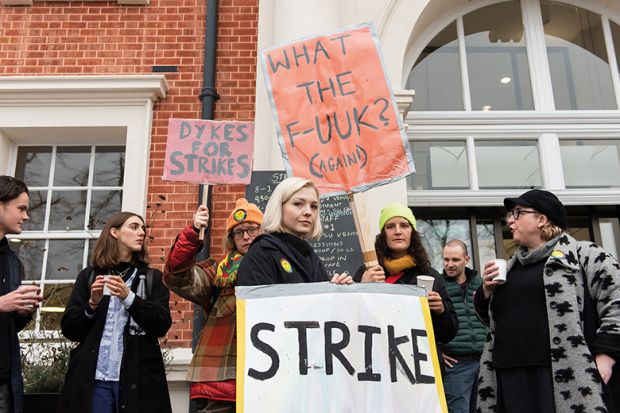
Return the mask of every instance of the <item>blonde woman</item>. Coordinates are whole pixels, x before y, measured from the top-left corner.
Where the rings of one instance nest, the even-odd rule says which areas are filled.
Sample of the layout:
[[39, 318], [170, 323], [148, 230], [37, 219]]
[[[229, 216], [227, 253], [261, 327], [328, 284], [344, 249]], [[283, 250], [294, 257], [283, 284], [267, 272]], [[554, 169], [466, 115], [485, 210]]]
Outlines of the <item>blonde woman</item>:
[[[263, 234], [258, 236], [254, 241], [239, 269], [237, 285], [258, 285], [330, 281], [329, 277], [320, 259], [307, 240], [318, 240], [322, 234], [322, 226], [320, 220], [320, 200], [318, 190], [311, 180], [295, 177], [284, 179], [275, 189], [267, 205], [262, 226]], [[339, 284], [352, 284], [352, 278], [344, 273], [331, 276], [331, 282]]]

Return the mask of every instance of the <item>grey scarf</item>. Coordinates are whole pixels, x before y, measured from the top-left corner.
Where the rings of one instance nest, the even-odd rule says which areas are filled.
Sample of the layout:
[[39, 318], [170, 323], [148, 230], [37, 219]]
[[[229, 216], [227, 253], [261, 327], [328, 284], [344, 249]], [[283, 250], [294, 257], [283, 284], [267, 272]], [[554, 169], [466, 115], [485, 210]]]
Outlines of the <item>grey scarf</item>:
[[515, 255], [521, 265], [525, 266], [544, 260], [548, 259], [553, 250], [561, 235], [559, 235], [534, 250], [530, 251], [524, 246], [520, 246]]

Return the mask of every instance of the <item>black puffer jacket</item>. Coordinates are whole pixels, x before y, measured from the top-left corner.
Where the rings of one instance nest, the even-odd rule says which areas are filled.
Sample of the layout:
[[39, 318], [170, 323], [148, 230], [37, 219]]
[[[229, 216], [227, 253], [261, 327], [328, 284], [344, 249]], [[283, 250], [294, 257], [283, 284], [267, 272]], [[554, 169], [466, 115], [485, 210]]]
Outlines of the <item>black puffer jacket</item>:
[[240, 265], [237, 277], [237, 286], [244, 286], [295, 283], [319, 282], [329, 281], [329, 277], [323, 265], [311, 246], [306, 241], [287, 233], [272, 233], [260, 235], [255, 239]]

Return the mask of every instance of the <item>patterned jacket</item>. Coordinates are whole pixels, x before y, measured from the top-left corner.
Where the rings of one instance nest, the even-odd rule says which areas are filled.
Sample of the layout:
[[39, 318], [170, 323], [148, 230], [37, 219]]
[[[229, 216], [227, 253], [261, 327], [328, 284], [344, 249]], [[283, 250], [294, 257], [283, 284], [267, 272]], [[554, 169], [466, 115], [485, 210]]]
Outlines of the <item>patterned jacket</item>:
[[[605, 353], [619, 361], [620, 355], [620, 266], [614, 258], [599, 247], [589, 242], [577, 241], [568, 234], [563, 234], [545, 264], [543, 280], [546, 296], [548, 323], [550, 327], [551, 368], [556, 412], [608, 412], [603, 397], [603, 387], [594, 359], [595, 354]], [[493, 315], [489, 309], [490, 330], [481, 360], [478, 394], [478, 412], [496, 412], [496, 376], [491, 366], [494, 331]], [[597, 319], [596, 314], [589, 314], [584, 309], [584, 288], [581, 267], [588, 283], [588, 289], [600, 321], [593, 337], [586, 343], [585, 332], [588, 323]], [[514, 255], [508, 262], [508, 272], [516, 260]], [[478, 314], [484, 319], [484, 312], [477, 306]]]
[[233, 287], [218, 288], [212, 285], [216, 272], [216, 263], [212, 258], [196, 263], [196, 256], [202, 244], [198, 239], [198, 234], [190, 224], [179, 235], [167, 258], [164, 271], [164, 282], [174, 293], [202, 307], [208, 317], [202, 331], [187, 374], [187, 380], [192, 382], [191, 396], [235, 401], [236, 352], [236, 300]]

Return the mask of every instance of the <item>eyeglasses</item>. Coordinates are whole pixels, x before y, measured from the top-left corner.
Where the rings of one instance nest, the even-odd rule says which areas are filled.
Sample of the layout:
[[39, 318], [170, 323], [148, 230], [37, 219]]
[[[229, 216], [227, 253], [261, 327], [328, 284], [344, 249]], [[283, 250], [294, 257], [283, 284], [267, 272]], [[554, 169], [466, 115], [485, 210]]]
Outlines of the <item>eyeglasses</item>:
[[246, 231], [249, 237], [253, 237], [257, 235], [260, 227], [256, 227], [252, 226], [245, 229], [236, 229], [232, 231], [233, 237], [238, 240], [243, 238]]
[[506, 214], [505, 218], [507, 222], [510, 218], [514, 218], [517, 221], [522, 214], [531, 213], [537, 213], [537, 211], [533, 210], [529, 210], [518, 208], [514, 208]]

